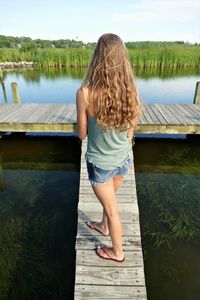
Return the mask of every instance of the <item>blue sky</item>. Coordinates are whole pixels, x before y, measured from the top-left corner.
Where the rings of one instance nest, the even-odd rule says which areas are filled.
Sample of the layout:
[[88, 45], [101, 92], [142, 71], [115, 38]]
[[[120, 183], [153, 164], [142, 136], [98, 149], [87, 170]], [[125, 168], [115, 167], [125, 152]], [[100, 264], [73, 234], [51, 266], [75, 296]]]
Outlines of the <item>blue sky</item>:
[[168, 41], [181, 40], [200, 43], [200, 0], [81, 0], [6, 0], [0, 0], [0, 8], [1, 12], [0, 23], [0, 34], [16, 36], [28, 36], [32, 38], [53, 39], [68, 38], [81, 40], [85, 42], [95, 42], [102, 33], [111, 32], [118, 34], [125, 41], [132, 41], [153, 40]]

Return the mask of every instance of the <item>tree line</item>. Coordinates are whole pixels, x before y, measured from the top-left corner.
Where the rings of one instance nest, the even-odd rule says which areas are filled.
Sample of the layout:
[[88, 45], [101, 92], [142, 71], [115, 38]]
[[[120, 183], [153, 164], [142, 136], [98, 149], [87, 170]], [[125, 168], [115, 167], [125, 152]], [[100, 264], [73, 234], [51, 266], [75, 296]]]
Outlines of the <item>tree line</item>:
[[[61, 49], [68, 48], [92, 48], [94, 47], [96, 43], [85, 43], [82, 41], [77, 40], [73, 39], [60, 39], [56, 40], [38, 39], [32, 39], [29, 37], [16, 37], [10, 36], [0, 35], [0, 48], [19, 48], [23, 50], [24, 51], [28, 51], [40, 48], [63, 48]], [[126, 47], [130, 49], [139, 48], [150, 48], [168, 46], [173, 46], [182, 45], [189, 46], [194, 44], [182, 41], [132, 41], [124, 43], [128, 46]], [[200, 45], [200, 44], [196, 43], [193, 45]]]

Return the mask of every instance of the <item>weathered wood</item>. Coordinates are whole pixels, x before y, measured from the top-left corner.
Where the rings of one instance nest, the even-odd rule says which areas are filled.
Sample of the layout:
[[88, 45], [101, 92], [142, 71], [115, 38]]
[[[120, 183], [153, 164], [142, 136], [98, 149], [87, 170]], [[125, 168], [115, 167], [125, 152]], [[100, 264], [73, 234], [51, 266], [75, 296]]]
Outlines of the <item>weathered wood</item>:
[[[103, 284], [108, 286], [110, 285], [112, 290], [114, 295], [114, 289], [112, 286], [120, 285], [131, 286], [140, 286], [144, 285], [144, 273], [142, 272], [142, 268], [132, 267], [128, 267], [122, 266], [124, 267], [115, 266], [109, 267], [109, 261], [107, 266], [101, 266], [101, 270], [99, 270], [99, 266], [97, 267], [91, 266], [85, 267], [87, 266], [76, 266], [77, 284], [82, 284], [101, 285]], [[96, 259], [101, 259], [97, 257]]]
[[[125, 252], [125, 260], [122, 264], [112, 261], [104, 260], [98, 257], [93, 249], [100, 245], [104, 245], [111, 246], [111, 240], [110, 236], [104, 236], [97, 231], [88, 227], [86, 222], [91, 220], [100, 221], [102, 217], [103, 208], [96, 197], [88, 180], [86, 165], [84, 156], [87, 148], [87, 139], [82, 144], [81, 167], [79, 194], [78, 215], [78, 221], [76, 241], [76, 268], [75, 291], [75, 300], [80, 299], [108, 299], [111, 294], [113, 299], [118, 299], [121, 295], [121, 299], [134, 299], [136, 294], [138, 299], [146, 299], [146, 293], [144, 275], [143, 257], [141, 245], [141, 241], [139, 221], [139, 214], [137, 202], [134, 167], [132, 169], [129, 174], [125, 176], [124, 184], [120, 188], [117, 193], [117, 197], [120, 214], [120, 218], [122, 223], [122, 245]], [[126, 290], [129, 285], [130, 291]], [[133, 156], [131, 152], [131, 157], [133, 162]]]
[[[120, 203], [135, 203], [133, 202], [137, 201], [136, 196], [136, 192], [133, 193], [135, 194], [125, 195], [121, 194], [119, 195], [117, 191], [117, 202]], [[91, 193], [92, 194], [80, 194], [81, 196], [82, 202], [85, 203], [85, 202], [92, 203], [96, 203], [98, 201], [95, 196], [95, 195]], [[134, 200], [133, 198], [134, 195]]]
[[[98, 200], [96, 203], [90, 203], [80, 202], [79, 205], [79, 211], [83, 210], [83, 211], [99, 213], [99, 212], [102, 213], [102, 206]], [[137, 206], [132, 203], [118, 203], [118, 206], [121, 213], [130, 213], [130, 211], [137, 214], [138, 210]]]
[[[146, 300], [146, 290], [144, 286], [138, 286], [137, 288], [134, 286], [116, 286], [118, 285], [113, 286], [113, 290], [110, 289], [110, 286], [106, 285], [94, 285], [80, 284], [75, 286], [75, 293], [76, 297], [75, 300], [101, 300], [109, 300], [113, 299], [128, 300]], [[94, 297], [95, 294], [95, 299]]]
[[1, 81], [1, 83], [3, 94], [4, 100], [6, 104], [7, 101], [7, 97], [6, 90], [5, 86], [4, 81]]
[[[86, 221], [84, 222], [93, 220], [100, 221], [102, 216], [102, 212], [87, 212], [87, 214], [84, 212], [79, 210], [78, 216], [78, 220], [84, 221]], [[131, 211], [127, 213], [120, 212], [120, 218], [122, 222], [134, 222], [139, 221], [139, 218], [138, 213], [135, 213]]]
[[[92, 251], [99, 245], [104, 245], [111, 246], [111, 242], [110, 237], [106, 237], [106, 236], [99, 237], [95, 235], [95, 232], [93, 232], [94, 235], [83, 236], [77, 235], [76, 242], [76, 249], [89, 249]], [[141, 241], [139, 236], [134, 236], [130, 237], [122, 236], [122, 244], [124, 251], [125, 249], [125, 255], [127, 250], [130, 251], [132, 250], [137, 251], [141, 251]]]
[[[130, 236], [140, 236], [140, 230], [139, 223], [137, 222], [131, 222], [127, 223], [123, 222], [122, 225], [122, 235], [127, 237]], [[87, 236], [90, 234], [94, 234], [97, 236], [101, 236], [101, 233], [95, 230], [88, 227], [85, 223], [79, 219], [78, 225], [77, 236]]]
[[194, 99], [193, 103], [196, 104], [200, 104], [200, 82], [199, 80], [196, 84], [195, 95], [194, 94]]
[[[77, 265], [88, 266], [96, 266], [94, 267], [102, 266], [106, 266], [104, 267], [111, 266], [109, 267], [115, 266], [116, 268], [116, 263], [113, 261], [109, 261], [109, 263], [108, 265], [108, 261], [104, 260], [97, 259], [95, 252], [87, 249], [80, 249], [82, 250], [77, 250], [76, 255], [77, 253], [77, 257], [76, 261]], [[130, 266], [135, 267], [142, 266], [143, 264], [143, 256], [141, 252], [142, 251], [126, 251], [126, 258], [121, 267], [126, 267]]]
[[12, 82], [11, 85], [11, 87], [13, 98], [14, 103], [20, 103], [20, 95], [18, 86], [16, 82]]
[[[58, 104], [54, 103], [42, 104], [33, 103], [17, 104], [10, 104], [0, 104], [0, 131], [33, 132], [76, 132], [76, 109], [75, 104], [70, 103], [68, 104]], [[136, 130], [136, 133], [160, 133], [175, 134], [179, 133], [188, 134], [200, 134], [200, 105], [194, 104], [189, 105], [181, 104], [150, 104], [145, 105]]]

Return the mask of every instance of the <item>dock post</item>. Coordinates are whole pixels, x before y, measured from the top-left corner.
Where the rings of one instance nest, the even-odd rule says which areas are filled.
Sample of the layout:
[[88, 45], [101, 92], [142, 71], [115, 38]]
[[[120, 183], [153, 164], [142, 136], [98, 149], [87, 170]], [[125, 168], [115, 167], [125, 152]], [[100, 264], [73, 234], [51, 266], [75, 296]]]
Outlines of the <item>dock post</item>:
[[5, 102], [7, 102], [7, 98], [5, 86], [3, 79], [3, 73], [0, 69], [0, 80], [2, 88], [4, 99]]
[[4, 101], [7, 102], [7, 97], [6, 92], [5, 85], [3, 81], [1, 81], [2, 89], [3, 91]]
[[17, 84], [16, 82], [12, 82], [11, 85], [12, 92], [13, 98], [14, 103], [19, 103], [21, 102], [20, 99], [19, 89]]
[[199, 80], [196, 84], [196, 86], [194, 98], [193, 104], [200, 104], [200, 82]]

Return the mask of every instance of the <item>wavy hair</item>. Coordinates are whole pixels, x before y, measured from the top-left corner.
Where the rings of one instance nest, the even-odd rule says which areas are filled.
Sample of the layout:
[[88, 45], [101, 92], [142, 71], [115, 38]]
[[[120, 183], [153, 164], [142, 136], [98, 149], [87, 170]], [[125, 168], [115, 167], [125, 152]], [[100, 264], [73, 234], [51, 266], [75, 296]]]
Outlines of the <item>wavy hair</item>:
[[120, 37], [114, 34], [109, 33], [101, 36], [98, 41], [96, 46], [88, 69], [84, 80], [81, 87], [87, 86], [89, 91], [88, 96], [89, 107], [91, 105], [98, 124], [103, 130], [114, 128], [120, 131], [126, 130], [130, 127], [135, 128], [137, 120], [140, 114], [140, 103], [133, 77], [133, 72], [129, 62], [127, 50], [123, 42]]

